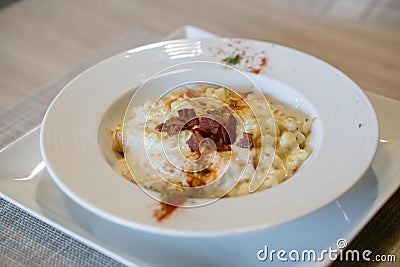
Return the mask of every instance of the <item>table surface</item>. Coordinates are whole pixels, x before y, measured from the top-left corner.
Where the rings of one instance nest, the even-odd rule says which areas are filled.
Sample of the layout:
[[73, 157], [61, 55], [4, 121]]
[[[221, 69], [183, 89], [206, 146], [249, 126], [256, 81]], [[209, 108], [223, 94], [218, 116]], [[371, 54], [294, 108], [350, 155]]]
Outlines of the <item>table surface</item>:
[[[23, 108], [33, 96], [37, 97], [56, 86], [60, 86], [86, 67], [107, 56], [134, 46], [156, 41], [178, 27], [188, 24], [203, 28], [221, 36], [257, 39], [282, 44], [309, 53], [322, 59], [340, 69], [366, 90], [400, 100], [400, 0], [257, 0], [237, 1], [219, 0], [187, 1], [171, 0], [166, 1], [144, 0], [85, 1], [75, 0], [64, 1], [56, 0], [21, 0], [0, 8], [0, 118], [18, 105]], [[386, 224], [382, 221], [399, 217], [399, 191], [353, 242], [350, 246], [357, 248], [370, 245], [387, 254], [393, 253], [400, 257], [400, 228], [395, 224]], [[30, 130], [26, 127], [18, 133]], [[0, 126], [7, 122], [0, 121]]]

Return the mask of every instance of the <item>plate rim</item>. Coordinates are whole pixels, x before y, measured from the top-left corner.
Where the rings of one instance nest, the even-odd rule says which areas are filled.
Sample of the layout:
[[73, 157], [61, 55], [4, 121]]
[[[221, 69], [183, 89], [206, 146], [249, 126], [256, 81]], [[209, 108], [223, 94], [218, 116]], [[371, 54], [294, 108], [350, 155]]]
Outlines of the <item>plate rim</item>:
[[[99, 65], [101, 63], [120, 56], [128, 52], [131, 53], [135, 53], [154, 48], [158, 48], [169, 43], [178, 43], [184, 41], [192, 42], [194, 40], [182, 39], [181, 40], [163, 41], [131, 49], [115, 55], [101, 61], [95, 64], [82, 72], [75, 77], [59, 92], [50, 105], [44, 117], [40, 134], [40, 149], [48, 170], [56, 184], [70, 197], [76, 202], [103, 217], [109, 220], [111, 215], [113, 221], [126, 226], [155, 233], [172, 235], [195, 236], [199, 236], [222, 235], [239, 233], [262, 229], [268, 227], [276, 226], [275, 224], [268, 226], [262, 226], [258, 228], [253, 227], [250, 229], [237, 229], [234, 231], [211, 231], [197, 230], [193, 231], [162, 228], [155, 228], [152, 226], [147, 227], [146, 225], [140, 224], [117, 217], [83, 200], [72, 191], [58, 178], [57, 173], [52, 167], [47, 156], [44, 141], [44, 133], [46, 126], [46, 121], [49, 114], [56, 104], [59, 98], [62, 98], [64, 93], [68, 90], [69, 86], [92, 69]], [[281, 47], [311, 58], [325, 65], [334, 70], [349, 82], [353, 84], [354, 89], [358, 90], [359, 95], [363, 97], [364, 103], [368, 105], [374, 117], [370, 119], [376, 123], [376, 132], [374, 133], [376, 137], [376, 143], [372, 144], [374, 152], [369, 158], [367, 166], [371, 166], [370, 165], [375, 156], [378, 143], [379, 133], [379, 128], [376, 113], [371, 103], [368, 98], [358, 85], [344, 73], [335, 67], [316, 57], [290, 47], [280, 45], [276, 45]], [[295, 219], [301, 218], [327, 205], [336, 199], [324, 204], [317, 208], [294, 218]], [[365, 169], [347, 190], [336, 196], [338, 198], [347, 192], [362, 176], [368, 169], [367, 167]], [[244, 39], [239, 39], [244, 41], [256, 42], [260, 44], [273, 44], [271, 43], [258, 40]], [[222, 38], [217, 37], [209, 39], [229, 40], [233, 38]], [[125, 94], [130, 89], [126, 89], [120, 93]], [[292, 221], [292, 219], [286, 222]]]

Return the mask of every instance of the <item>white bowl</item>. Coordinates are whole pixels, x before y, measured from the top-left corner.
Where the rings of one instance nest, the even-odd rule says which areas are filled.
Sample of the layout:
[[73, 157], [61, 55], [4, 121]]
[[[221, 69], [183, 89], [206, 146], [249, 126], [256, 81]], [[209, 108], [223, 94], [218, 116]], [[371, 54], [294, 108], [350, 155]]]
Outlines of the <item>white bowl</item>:
[[[343, 73], [319, 59], [283, 46], [258, 41], [218, 38], [199, 41], [180, 40], [157, 43], [131, 50], [112, 57], [91, 67], [71, 81], [54, 100], [46, 114], [41, 129], [41, 150], [48, 169], [57, 185], [70, 197], [79, 204], [102, 217], [129, 227], [162, 234], [198, 236], [239, 233], [278, 225], [304, 216], [332, 202], [352, 187], [369, 167], [376, 150], [378, 139], [378, 124], [372, 105], [359, 87]], [[273, 188], [247, 196], [221, 199], [210, 205], [197, 208], [180, 208], [164, 221], [158, 223], [153, 216], [153, 211], [159, 204], [139, 188], [117, 174], [112, 168], [115, 158], [107, 132], [122, 118], [133, 91], [142, 81], [161, 70], [176, 64], [194, 61], [210, 61], [219, 62], [244, 50], [249, 61], [244, 60], [235, 66], [248, 74], [261, 89], [275, 98], [318, 118], [314, 124], [311, 142], [313, 152], [308, 160], [292, 178]], [[263, 65], [263, 57], [269, 61]]]

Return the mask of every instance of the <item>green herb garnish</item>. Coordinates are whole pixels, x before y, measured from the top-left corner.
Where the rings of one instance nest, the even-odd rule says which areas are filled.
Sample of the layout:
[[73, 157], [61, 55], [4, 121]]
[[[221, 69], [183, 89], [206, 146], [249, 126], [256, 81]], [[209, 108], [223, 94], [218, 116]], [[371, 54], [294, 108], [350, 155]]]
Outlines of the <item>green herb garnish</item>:
[[237, 55], [233, 57], [229, 57], [224, 60], [227, 64], [234, 65], [238, 64], [242, 58], [241, 57], [238, 53]]

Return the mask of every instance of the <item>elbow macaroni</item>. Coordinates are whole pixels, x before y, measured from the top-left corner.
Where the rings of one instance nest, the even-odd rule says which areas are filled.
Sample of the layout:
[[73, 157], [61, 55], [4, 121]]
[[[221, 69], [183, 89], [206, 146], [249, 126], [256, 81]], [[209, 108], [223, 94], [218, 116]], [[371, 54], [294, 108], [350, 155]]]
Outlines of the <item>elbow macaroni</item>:
[[[272, 116], [268, 114], [256, 114], [260, 106], [265, 104], [265, 99], [252, 93], [237, 95], [222, 87], [216, 88], [205, 85], [200, 85], [196, 88], [197, 96], [212, 98], [221, 101], [229, 106], [235, 103], [232, 108], [236, 113], [234, 114], [237, 119], [243, 121], [243, 125], [237, 128], [237, 137], [231, 146], [234, 160], [230, 162], [231, 166], [226, 170], [228, 176], [233, 173], [238, 171], [243, 164], [247, 164], [246, 170], [237, 184], [226, 196], [237, 196], [249, 194], [249, 187], [251, 179], [258, 176], [263, 181], [258, 191], [274, 186], [291, 177], [300, 167], [308, 157], [312, 150], [308, 143], [314, 120], [306, 116], [305, 120], [298, 119], [291, 114], [287, 114], [283, 108], [272, 105], [269, 97], [265, 96], [270, 105]], [[161, 100], [156, 106], [155, 115], [160, 116], [172, 111], [177, 108], [181, 109], [185, 108], [197, 110], [201, 108], [194, 103], [185, 101], [189, 98], [182, 90], [178, 90]], [[155, 131], [154, 127], [145, 130], [145, 138], [149, 144], [149, 149], [154, 153], [160, 153], [160, 142], [165, 139], [162, 133]], [[133, 109], [132, 120], [133, 126], [135, 120], [143, 124], [147, 114], [154, 102], [149, 101], [142, 106]], [[242, 132], [252, 133], [254, 146], [249, 154], [247, 148], [236, 147]], [[189, 155], [191, 152], [185, 141], [191, 136], [191, 131], [182, 131], [179, 135], [179, 145], [185, 155]], [[119, 160], [115, 166], [118, 172], [131, 181], [134, 181], [122, 160]], [[218, 152], [217, 160], [224, 162], [225, 152]], [[250, 108], [241, 105], [239, 100], [247, 103]], [[242, 155], [251, 155], [249, 159]], [[185, 179], [183, 174], [180, 179]], [[184, 180], [179, 182], [185, 184]], [[170, 171], [169, 167], [165, 172]], [[114, 140], [114, 144], [119, 140]], [[163, 110], [166, 106], [167, 111]], [[164, 166], [168, 163], [163, 162]]]

